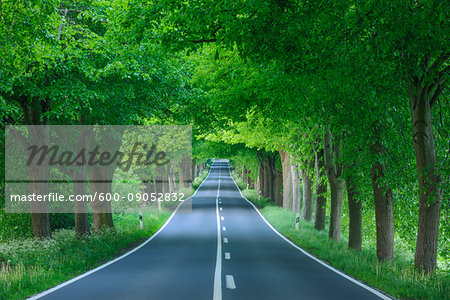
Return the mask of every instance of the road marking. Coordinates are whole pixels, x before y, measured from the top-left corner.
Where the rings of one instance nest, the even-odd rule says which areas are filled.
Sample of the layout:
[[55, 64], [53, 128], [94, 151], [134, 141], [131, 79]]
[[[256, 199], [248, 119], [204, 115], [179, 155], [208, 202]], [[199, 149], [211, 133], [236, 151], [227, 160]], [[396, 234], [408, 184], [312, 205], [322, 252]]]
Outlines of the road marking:
[[[242, 198], [246, 200], [256, 211], [262, 219], [268, 226], [269, 228], [285, 241], [295, 248], [300, 251], [307, 256], [321, 264], [332, 271], [338, 274], [352, 282], [369, 291], [384, 300], [392, 300], [392, 297], [387, 296], [371, 287], [344, 273], [334, 268], [306, 251], [291, 241], [275, 229], [265, 218], [253, 203], [245, 197], [243, 195], [241, 191], [235, 181], [233, 177], [230, 175], [231, 178]], [[229, 171], [230, 173], [230, 167], [228, 167]]]
[[226, 275], [226, 287], [229, 289], [235, 289], [236, 287], [234, 279], [235, 278], [231, 275]]
[[184, 200], [184, 202], [180, 202], [167, 221], [163, 224], [161, 228], [153, 234], [153, 235], [140, 245], [126, 253], [117, 258], [106, 263], [98, 267], [71, 279], [56, 286], [40, 293], [32, 296], [27, 299], [38, 299], [64, 287], [83, 278], [100, 270], [120, 260], [130, 255], [138, 250], [143, 247], [152, 240], [167, 226], [183, 203], [186, 203], [188, 200], [193, 198], [200, 189], [202, 185], [206, 182], [211, 173], [212, 166], [207, 176], [197, 189], [192, 196]]
[[225, 259], [230, 260], [228, 259], [232, 259], [231, 258], [230, 252], [225, 252]]
[[228, 238], [223, 238], [224, 243], [228, 243]]
[[221, 218], [222, 222], [224, 219], [224, 217], [222, 215]]
[[226, 231], [226, 227], [224, 225], [222, 228], [223, 231]]
[[222, 300], [222, 253], [221, 232], [220, 228], [219, 209], [219, 202], [220, 180], [220, 167], [219, 169], [219, 180], [216, 199], [216, 208], [217, 230], [217, 245], [216, 264], [214, 278], [214, 283], [213, 300]]

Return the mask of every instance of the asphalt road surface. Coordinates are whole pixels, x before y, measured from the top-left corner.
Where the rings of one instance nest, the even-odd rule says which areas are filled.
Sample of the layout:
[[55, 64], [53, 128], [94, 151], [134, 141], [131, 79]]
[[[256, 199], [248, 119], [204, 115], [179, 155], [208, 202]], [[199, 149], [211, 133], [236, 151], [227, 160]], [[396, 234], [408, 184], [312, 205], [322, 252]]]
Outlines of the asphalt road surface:
[[44, 299], [178, 299], [259, 299], [391, 299], [378, 292], [330, 268], [294, 246], [269, 226], [253, 206], [243, 198], [230, 175], [228, 162], [222, 161], [215, 161], [208, 176], [192, 198], [184, 202], [159, 232], [133, 252], [34, 297]]

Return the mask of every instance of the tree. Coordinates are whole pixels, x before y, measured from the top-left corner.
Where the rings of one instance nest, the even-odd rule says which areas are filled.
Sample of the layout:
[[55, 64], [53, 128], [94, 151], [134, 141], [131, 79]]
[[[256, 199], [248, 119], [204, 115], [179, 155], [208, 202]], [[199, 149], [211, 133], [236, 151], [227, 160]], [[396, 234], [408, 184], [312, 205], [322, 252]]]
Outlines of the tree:
[[336, 241], [340, 240], [341, 234], [341, 225], [342, 207], [344, 186], [345, 182], [341, 177], [343, 170], [342, 164], [339, 162], [342, 144], [341, 138], [338, 134], [332, 135], [332, 134], [328, 126], [324, 128], [324, 153], [325, 167], [330, 186], [331, 196], [331, 206], [329, 232], [329, 238]]

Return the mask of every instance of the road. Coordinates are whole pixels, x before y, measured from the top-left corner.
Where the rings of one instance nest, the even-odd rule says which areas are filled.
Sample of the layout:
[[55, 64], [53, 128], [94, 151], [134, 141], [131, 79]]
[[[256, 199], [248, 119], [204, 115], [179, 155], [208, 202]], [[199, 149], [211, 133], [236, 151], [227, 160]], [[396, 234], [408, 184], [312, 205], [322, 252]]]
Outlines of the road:
[[153, 237], [131, 253], [34, 297], [34, 299], [174, 299], [214, 299], [348, 299], [390, 299], [376, 291], [326, 266], [294, 246], [273, 229], [250, 203], [242, 197], [229, 172], [229, 165], [224, 161], [215, 161], [208, 176], [191, 199], [184, 202], [161, 229]]

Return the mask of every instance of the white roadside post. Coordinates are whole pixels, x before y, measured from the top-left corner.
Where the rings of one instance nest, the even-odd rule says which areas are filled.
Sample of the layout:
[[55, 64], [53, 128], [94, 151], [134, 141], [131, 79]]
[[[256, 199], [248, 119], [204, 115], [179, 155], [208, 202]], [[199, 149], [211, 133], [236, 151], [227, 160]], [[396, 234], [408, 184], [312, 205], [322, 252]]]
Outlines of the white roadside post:
[[143, 230], [143, 216], [141, 208], [139, 206], [139, 217], [140, 229]]
[[298, 232], [299, 228], [299, 223], [300, 213], [297, 213], [296, 216], [295, 224], [295, 228]]

